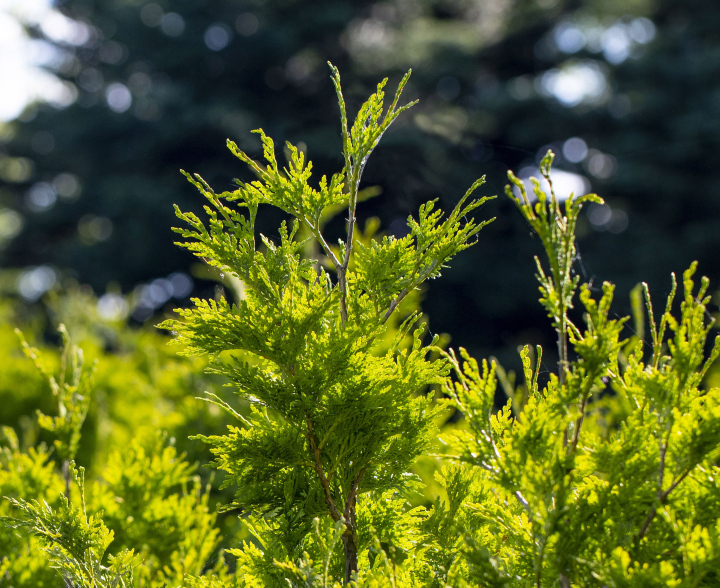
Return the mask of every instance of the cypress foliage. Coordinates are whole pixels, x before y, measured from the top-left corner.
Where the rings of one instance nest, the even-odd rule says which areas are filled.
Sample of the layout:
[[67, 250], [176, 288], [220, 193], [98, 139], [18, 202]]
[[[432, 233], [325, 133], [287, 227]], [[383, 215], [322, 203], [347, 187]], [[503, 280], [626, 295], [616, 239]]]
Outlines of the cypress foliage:
[[[216, 456], [215, 466], [228, 473], [226, 483], [238, 486], [234, 506], [261, 517], [282, 549], [279, 560], [296, 560], [316, 517], [341, 525], [346, 583], [358, 572], [358, 501], [361, 496], [406, 488], [411, 464], [427, 450], [436, 435], [435, 423], [438, 412], [430, 394], [415, 394], [430, 385], [441, 384], [449, 369], [447, 360], [429, 358], [432, 345], [424, 345], [416, 312], [405, 318], [389, 346], [384, 340], [388, 321], [409, 294], [428, 279], [436, 277], [451, 258], [466, 247], [488, 221], [479, 223], [467, 216], [487, 199], [469, 201], [470, 193], [484, 181], [478, 179], [446, 219], [430, 202], [422, 206], [417, 219], [409, 218], [409, 234], [402, 238], [389, 237], [363, 245], [358, 239], [355, 218], [363, 169], [380, 138], [397, 116], [413, 104], [397, 107], [409, 73], [403, 78], [387, 110], [383, 109], [385, 79], [360, 109], [353, 125], [349, 128], [338, 70], [331, 68], [340, 107], [344, 170], [311, 186], [311, 164], [296, 147], [288, 143], [289, 161], [285, 169], [278, 166], [273, 142], [261, 129], [265, 165], [254, 162], [232, 142], [227, 143], [233, 154], [256, 170], [258, 181], [238, 184], [236, 191], [217, 194], [198, 176], [186, 176], [207, 199], [208, 227], [193, 213], [176, 212], [192, 228], [175, 230], [188, 240], [180, 244], [212, 265], [242, 280], [245, 296], [234, 305], [225, 300], [195, 300], [193, 309], [178, 311], [183, 319], [167, 321], [160, 326], [173, 331], [189, 353], [211, 353], [215, 358], [212, 369], [228, 378], [240, 397], [251, 402], [252, 412], [224, 435], [202, 437]], [[293, 217], [291, 225], [281, 224], [278, 243], [260, 234], [264, 250], [259, 249], [254, 225], [261, 203], [278, 207]], [[321, 232], [321, 219], [326, 208], [341, 204], [348, 206], [347, 238], [332, 247]], [[324, 265], [301, 257], [300, 225], [321, 245]]]
[[[386, 111], [382, 81], [349, 128], [337, 70], [332, 69], [342, 120], [344, 170], [311, 186], [311, 165], [294, 145], [288, 145], [288, 166], [279, 168], [272, 140], [261, 131], [265, 164], [256, 163], [230, 142], [229, 147], [259, 178], [217, 195], [201, 177], [185, 174], [207, 200], [205, 223], [193, 213], [175, 212], [190, 228], [175, 229], [186, 240], [179, 244], [243, 284], [236, 299], [194, 300], [194, 307], [161, 324], [183, 345], [184, 354], [210, 356], [210, 370], [227, 379], [239, 401], [209, 393], [207, 400], [225, 410], [235, 421], [223, 434], [194, 436], [207, 444], [234, 495], [224, 508], [240, 511], [249, 534], [226, 552], [235, 558], [234, 571], [212, 555], [221, 537], [205, 491], [187, 488], [193, 468], [160, 438], [112, 455], [86, 503], [83, 470], [73, 465], [93, 379], [66, 335], [60, 376], [51, 376], [28, 345], [25, 352], [40, 366], [58, 403], [58, 417], [40, 415], [38, 424], [58, 436], [53, 450], [64, 467], [57, 473], [45, 445], [23, 451], [12, 428], [1, 431], [0, 482], [2, 520], [0, 586], [52, 585], [50, 570], [38, 563], [38, 549], [61, 574], [58, 584], [97, 588], [128, 586], [209, 588], [246, 587], [428, 587], [709, 587], [717, 585], [720, 549], [720, 388], [707, 384], [720, 351], [720, 337], [710, 342], [709, 280], [695, 284], [696, 263], [684, 273], [680, 297], [674, 280], [662, 314], [657, 314], [647, 285], [634, 290], [633, 334], [624, 340], [629, 319], [612, 315], [613, 284], [594, 289], [574, 273], [576, 222], [585, 202], [602, 202], [595, 194], [559, 202], [552, 189], [550, 151], [540, 168], [549, 190], [533, 179], [532, 193], [510, 172], [506, 194], [539, 238], [547, 261], [536, 260], [541, 302], [557, 335], [558, 370], [544, 368], [541, 347], [522, 349], [524, 384], [519, 385], [493, 361], [476, 362], [466, 351], [444, 350], [436, 336], [428, 343], [410, 295], [471, 243], [485, 224], [468, 216], [486, 200], [469, 200], [478, 180], [447, 217], [427, 202], [409, 222], [408, 236], [377, 239], [358, 230], [355, 221], [363, 167], [384, 131], [407, 106], [397, 107], [406, 75]], [[410, 468], [419, 456], [430, 455], [439, 432], [446, 449], [436, 479], [442, 490], [430, 507], [409, 507], [408, 492], [419, 485]], [[281, 225], [278, 240], [255, 233], [260, 204], [278, 207], [292, 218]], [[347, 238], [330, 245], [322, 232], [328, 215], [348, 206]], [[440, 431], [437, 424], [446, 408], [459, 411], [465, 419]], [[8, 529], [30, 529], [24, 546]], [[509, 399], [496, 411], [498, 383]], [[314, 242], [321, 256], [308, 260]]]

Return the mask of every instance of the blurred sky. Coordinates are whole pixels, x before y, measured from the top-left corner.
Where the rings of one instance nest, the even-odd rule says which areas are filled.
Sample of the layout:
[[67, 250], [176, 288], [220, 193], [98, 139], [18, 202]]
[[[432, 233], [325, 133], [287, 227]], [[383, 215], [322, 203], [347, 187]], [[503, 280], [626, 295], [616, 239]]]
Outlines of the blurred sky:
[[87, 26], [68, 19], [51, 6], [49, 0], [0, 0], [0, 94], [0, 121], [9, 121], [18, 117], [28, 103], [40, 99], [59, 106], [69, 105], [76, 97], [74, 88], [58, 80], [55, 76], [43, 69], [42, 65], [50, 65], [58, 58], [56, 50], [47, 42], [29, 38], [20, 23], [38, 26], [48, 38], [81, 46], [88, 38]]

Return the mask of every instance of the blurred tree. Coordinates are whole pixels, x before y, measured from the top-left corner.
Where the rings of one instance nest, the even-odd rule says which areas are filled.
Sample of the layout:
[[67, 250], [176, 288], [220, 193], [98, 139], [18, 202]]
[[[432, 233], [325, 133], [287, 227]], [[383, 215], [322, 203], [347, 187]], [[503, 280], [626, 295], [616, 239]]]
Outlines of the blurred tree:
[[[114, 280], [125, 292], [143, 282], [189, 268], [190, 258], [172, 246], [172, 202], [189, 211], [198, 204], [176, 170], [195, 169], [216, 186], [228, 185], [236, 167], [221, 143], [228, 136], [250, 154], [259, 155], [259, 143], [249, 130], [262, 126], [275, 137], [303, 141], [321, 174], [340, 161], [340, 139], [326, 61], [330, 59], [343, 71], [350, 112], [380, 73], [398, 79], [408, 66], [415, 69], [407, 97], [422, 99], [414, 114], [391, 131], [365, 174], [366, 185], [379, 185], [389, 196], [381, 206], [371, 199], [358, 212], [382, 217], [384, 230], [402, 235], [408, 213], [429, 198], [440, 197], [447, 209], [478, 174], [488, 173], [487, 194], [502, 192], [508, 167], [529, 174], [549, 145], [557, 152], [558, 185], [599, 192], [609, 203], [583, 215], [579, 248], [588, 276], [616, 281], [620, 304], [638, 279], [666, 287], [668, 273], [699, 257], [701, 271], [716, 281], [720, 272], [713, 255], [720, 234], [712, 228], [720, 201], [716, 185], [719, 88], [720, 5], [713, 0], [461, 0], [390, 0], [383, 2], [225, 0], [217, 1], [65, 0], [57, 9], [82, 27], [73, 39], [59, 42], [47, 22], [29, 26], [32, 35], [52, 42], [60, 51], [49, 66], [78, 90], [77, 101], [63, 110], [37, 104], [2, 131], [0, 207], [21, 232], [0, 244], [0, 266], [17, 268], [49, 263], [102, 291]], [[490, 213], [499, 217], [478, 247], [429, 290], [425, 306], [432, 318], [431, 329], [442, 328], [478, 356], [500, 353], [503, 364], [512, 366], [517, 343], [546, 343], [539, 330], [545, 321], [534, 303], [536, 294], [525, 278], [534, 269], [524, 227], [501, 198]], [[145, 288], [141, 320], [168, 297]], [[340, 235], [343, 221], [339, 216], [328, 229]]]

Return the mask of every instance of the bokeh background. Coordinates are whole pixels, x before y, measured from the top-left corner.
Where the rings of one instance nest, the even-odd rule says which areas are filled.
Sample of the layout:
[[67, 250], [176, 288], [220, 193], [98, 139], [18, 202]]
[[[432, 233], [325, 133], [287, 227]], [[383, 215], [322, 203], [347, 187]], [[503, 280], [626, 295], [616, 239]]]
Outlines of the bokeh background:
[[[185, 210], [199, 210], [203, 199], [180, 175], [179, 168], [199, 173], [218, 190], [230, 189], [234, 177], [250, 179], [247, 171], [224, 147], [228, 137], [254, 157], [260, 154], [259, 141], [250, 131], [261, 126], [281, 146], [286, 139], [306, 150], [318, 173], [332, 173], [342, 166], [337, 105], [326, 61], [339, 66], [351, 114], [384, 76], [392, 89], [407, 69], [414, 69], [405, 97], [421, 102], [395, 123], [369, 162], [364, 186], [378, 186], [383, 194], [361, 205], [360, 220], [378, 216], [386, 233], [404, 234], [407, 216], [432, 197], [448, 210], [478, 176], [488, 175], [481, 195], [499, 194], [478, 213], [498, 220], [480, 233], [478, 243], [426, 290], [423, 304], [433, 332], [446, 332], [478, 357], [494, 355], [512, 368], [518, 344], [541, 343], [552, 354], [554, 336], [538, 304], [533, 256], [541, 250], [503, 192], [508, 168], [528, 178], [549, 147], [556, 153], [555, 178], [559, 194], [597, 192], [607, 203], [586, 208], [579, 227], [579, 273], [598, 287], [604, 279], [617, 283], [616, 313], [629, 313], [628, 290], [642, 280], [660, 297], [670, 289], [670, 272], [680, 273], [696, 258], [701, 272], [720, 284], [720, 3], [715, 0], [158, 0], [2, 0], [0, 14], [0, 289], [32, 305], [51, 291], [86, 283], [98, 294], [97, 312], [110, 318], [128, 313], [134, 322], [148, 322], [194, 295], [207, 295], [215, 285], [189, 254], [173, 245], [173, 202]], [[264, 217], [264, 233], [275, 235], [278, 218]], [[340, 236], [344, 220], [339, 216], [328, 231]]]

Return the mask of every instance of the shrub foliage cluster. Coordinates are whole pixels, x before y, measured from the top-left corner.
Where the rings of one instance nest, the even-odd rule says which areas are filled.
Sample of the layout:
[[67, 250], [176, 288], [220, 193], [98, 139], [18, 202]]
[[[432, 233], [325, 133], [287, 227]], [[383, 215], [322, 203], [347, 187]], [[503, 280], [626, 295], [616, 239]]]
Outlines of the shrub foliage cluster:
[[[585, 201], [602, 202], [595, 194], [559, 202], [552, 189], [550, 152], [540, 166], [549, 190], [533, 179], [531, 191], [510, 172], [507, 194], [542, 243], [545, 259], [536, 259], [541, 302], [557, 335], [557, 368], [547, 369], [541, 348], [523, 347], [524, 383], [518, 384], [495, 363], [447, 348], [439, 336], [429, 337], [417, 305], [418, 287], [438, 275], [454, 256], [475, 243], [487, 222], [472, 218], [486, 199], [471, 199], [478, 179], [448, 215], [429, 202], [408, 220], [408, 235], [378, 237], [372, 221], [361, 231], [355, 219], [365, 163], [390, 123], [411, 104], [399, 106], [406, 75], [386, 108], [383, 81], [349, 124], [337, 69], [332, 71], [340, 108], [344, 168], [315, 182], [305, 153], [288, 143], [286, 167], [279, 167], [273, 141], [261, 131], [264, 163], [256, 162], [230, 141], [229, 150], [254, 170], [257, 180], [218, 194], [198, 175], [185, 174], [206, 199], [206, 219], [179, 210], [181, 245], [227, 276], [238, 286], [229, 294], [201, 301], [161, 324], [181, 347], [181, 358], [156, 348], [161, 335], [133, 334], [121, 326], [108, 326], [116, 351], [94, 345], [99, 324], [61, 326], [61, 354], [34, 349], [21, 336], [17, 345], [35, 363], [47, 395], [34, 423], [2, 428], [0, 462], [0, 586], [152, 587], [507, 586], [715, 586], [720, 568], [720, 491], [716, 461], [720, 450], [720, 389], [706, 385], [720, 342], [710, 340], [708, 280], [695, 284], [693, 264], [657, 313], [647, 286], [635, 289], [633, 325], [611, 313], [613, 286], [582, 284], [574, 271], [576, 222]], [[262, 205], [276, 207], [288, 216], [275, 237], [259, 234], [254, 226]], [[2, 385], [44, 390], [16, 357], [3, 349], [15, 379]], [[178, 446], [202, 456], [199, 439], [212, 451], [217, 477], [203, 477]], [[323, 232], [328, 218], [347, 210], [346, 238], [331, 244]], [[73, 328], [86, 334], [88, 354], [69, 340]], [[207, 404], [199, 410], [193, 397], [205, 389]], [[69, 304], [57, 303], [72, 320]]]

